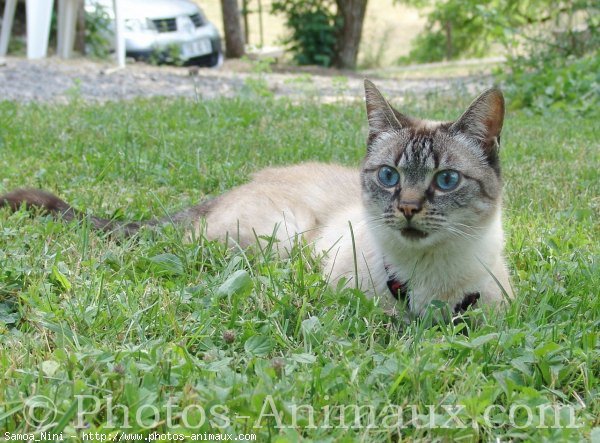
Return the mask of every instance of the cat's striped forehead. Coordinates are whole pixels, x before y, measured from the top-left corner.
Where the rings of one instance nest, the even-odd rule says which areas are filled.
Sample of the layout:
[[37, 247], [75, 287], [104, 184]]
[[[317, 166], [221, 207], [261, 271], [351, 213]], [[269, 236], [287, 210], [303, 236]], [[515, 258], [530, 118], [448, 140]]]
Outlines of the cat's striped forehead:
[[365, 80], [366, 105], [369, 128], [367, 143], [368, 151], [365, 163], [392, 164], [397, 167], [420, 170], [436, 168], [446, 160], [459, 166], [481, 168], [491, 167], [494, 173], [499, 177], [500, 173], [498, 158], [499, 139], [504, 117], [504, 100], [501, 92], [494, 88], [485, 91], [472, 103], [458, 120], [446, 123], [414, 118], [403, 114], [393, 108], [370, 81]]
[[390, 165], [395, 167], [407, 174], [417, 177], [437, 169], [449, 160], [461, 157], [460, 155], [452, 155], [450, 151], [455, 150], [457, 154], [464, 148], [456, 145], [455, 141], [444, 131], [444, 124], [437, 122], [438, 128], [427, 130], [421, 130], [407, 129], [391, 131], [380, 134], [372, 143], [366, 158], [366, 163], [372, 165]]
[[468, 139], [450, 134], [447, 128], [450, 123], [436, 122], [427, 122], [431, 126], [426, 129], [409, 128], [389, 131], [382, 133], [372, 141], [366, 157], [366, 164], [375, 165], [392, 165], [405, 172], [413, 175], [428, 172], [442, 168], [454, 167], [458, 168], [487, 167], [487, 163], [480, 148]]
[[427, 135], [408, 136], [408, 140], [402, 149], [399, 150], [399, 157], [395, 164], [400, 168], [412, 169], [421, 168], [435, 169], [439, 164], [439, 155], [434, 148], [434, 140], [432, 136]]

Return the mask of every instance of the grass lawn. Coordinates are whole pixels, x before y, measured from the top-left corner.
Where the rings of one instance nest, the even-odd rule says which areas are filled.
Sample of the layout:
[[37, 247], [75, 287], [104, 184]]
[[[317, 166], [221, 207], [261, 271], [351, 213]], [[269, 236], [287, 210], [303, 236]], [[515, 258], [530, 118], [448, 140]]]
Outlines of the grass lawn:
[[[255, 434], [258, 441], [394, 441], [438, 438], [443, 441], [578, 441], [600, 436], [600, 273], [599, 264], [600, 156], [597, 121], [554, 113], [543, 117], [517, 112], [508, 114], [503, 137], [507, 246], [517, 298], [506, 314], [485, 318], [479, 310], [472, 313], [479, 326], [427, 326], [419, 321], [406, 326], [387, 317], [381, 309], [352, 289], [330, 291], [306, 248], [298, 245], [289, 261], [276, 260], [268, 250], [251, 254], [202, 240], [190, 243], [172, 226], [122, 242], [91, 230], [86, 223], [65, 224], [47, 217], [30, 218], [26, 212], [0, 212], [0, 441], [28, 432], [51, 431], [77, 441], [123, 433], [121, 439], [166, 432], [197, 436], [206, 433]], [[252, 172], [267, 165], [316, 160], [358, 165], [365, 149], [366, 121], [362, 104], [330, 105], [247, 98], [199, 103], [158, 99], [90, 106], [74, 98], [70, 106], [0, 103], [0, 193], [25, 185], [53, 190], [75, 206], [99, 215], [139, 219], [174, 211], [244, 182]], [[457, 118], [465, 99], [432, 98], [408, 103], [404, 111], [432, 118]]]

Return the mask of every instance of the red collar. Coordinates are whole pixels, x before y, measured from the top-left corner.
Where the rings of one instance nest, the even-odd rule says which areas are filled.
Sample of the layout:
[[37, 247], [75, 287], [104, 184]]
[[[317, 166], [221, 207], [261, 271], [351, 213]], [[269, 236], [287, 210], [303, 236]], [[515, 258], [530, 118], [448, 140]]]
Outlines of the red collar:
[[385, 264], [385, 269], [388, 276], [387, 286], [390, 291], [392, 295], [396, 300], [403, 301], [408, 303], [408, 281], [404, 281], [398, 280], [394, 274], [390, 270], [390, 266]]

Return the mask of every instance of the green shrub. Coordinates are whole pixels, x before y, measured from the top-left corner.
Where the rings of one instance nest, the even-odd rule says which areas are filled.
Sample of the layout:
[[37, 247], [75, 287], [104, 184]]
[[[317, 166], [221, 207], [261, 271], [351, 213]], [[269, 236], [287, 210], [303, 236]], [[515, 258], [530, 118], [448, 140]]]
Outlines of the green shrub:
[[413, 39], [409, 55], [398, 60], [398, 64], [433, 62], [456, 59], [464, 56], [477, 57], [485, 55], [491, 44], [503, 38], [504, 29], [499, 22], [506, 20], [506, 12], [502, 3], [508, 3], [501, 0], [496, 0], [484, 3], [474, 0], [397, 0], [412, 7], [428, 8], [427, 21], [424, 30]]
[[505, 89], [511, 99], [512, 106], [518, 108], [529, 108], [536, 112], [542, 113], [552, 108], [565, 110], [572, 114], [598, 114], [600, 91], [600, 60], [598, 52], [600, 45], [599, 20], [596, 7], [588, 6], [587, 13], [577, 26], [572, 25], [563, 31], [545, 29], [528, 39], [527, 50], [524, 55], [511, 56], [503, 70], [496, 73], [497, 78], [505, 85]]
[[85, 30], [86, 52], [93, 57], [104, 59], [108, 58], [112, 45], [113, 34], [111, 30], [112, 20], [105, 7], [99, 4], [95, 4], [93, 10], [85, 10]]
[[515, 57], [508, 62], [509, 72], [499, 73], [498, 77], [503, 80], [504, 88], [511, 99], [512, 108], [530, 108], [536, 112], [543, 112], [554, 108], [563, 109], [571, 113], [582, 114], [598, 113], [600, 90], [600, 60], [597, 53], [578, 58], [574, 56], [565, 57], [548, 55], [532, 57]]
[[275, 0], [272, 4], [272, 12], [285, 15], [286, 19], [286, 25], [291, 31], [291, 35], [284, 40], [294, 55], [294, 60], [301, 65], [318, 65], [328, 67], [332, 64], [335, 53], [336, 41], [336, 35], [341, 25], [336, 17], [334, 9], [334, 2], [330, 0]]
[[492, 44], [501, 45], [509, 55], [507, 63], [496, 71], [496, 79], [502, 83], [513, 107], [531, 109], [539, 113], [551, 108], [566, 109], [575, 114], [598, 112], [600, 73], [600, 62], [598, 58], [600, 14], [598, 3], [591, 0], [570, 0], [560, 3], [544, 0], [534, 0], [527, 2], [515, 0], [493, 0], [486, 2], [468, 0], [397, 0], [417, 8], [429, 8], [425, 30], [414, 39], [413, 48], [408, 56], [400, 59], [399, 63], [419, 63], [453, 59], [465, 56], [486, 56]]

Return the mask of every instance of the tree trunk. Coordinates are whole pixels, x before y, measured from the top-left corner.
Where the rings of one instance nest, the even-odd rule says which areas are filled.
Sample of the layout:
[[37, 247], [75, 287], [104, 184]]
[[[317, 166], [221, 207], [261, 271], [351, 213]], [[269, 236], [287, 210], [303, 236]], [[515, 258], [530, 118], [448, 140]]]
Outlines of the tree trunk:
[[87, 54], [86, 53], [85, 40], [85, 12], [84, 5], [80, 3], [78, 10], [76, 30], [75, 40], [74, 45], [75, 50], [79, 52], [83, 55]]
[[446, 46], [446, 60], [451, 60], [453, 57], [453, 51], [452, 30], [452, 24], [450, 21], [446, 21], [445, 24]]
[[248, 15], [249, 15], [248, 2], [250, 0], [242, 0], [242, 9], [241, 13], [243, 18], [243, 29], [245, 41], [248, 44], [250, 44], [249, 28]]
[[244, 47], [244, 38], [241, 26], [240, 17], [240, 13], [238, 5], [238, 0], [221, 0], [222, 11], [225, 37], [226, 57], [229, 58], [239, 58], [243, 56], [245, 52]]
[[337, 8], [337, 16], [342, 22], [342, 27], [337, 36], [337, 51], [334, 65], [339, 68], [346, 69], [356, 69], [358, 53], [366, 10], [367, 0], [336, 0]]

